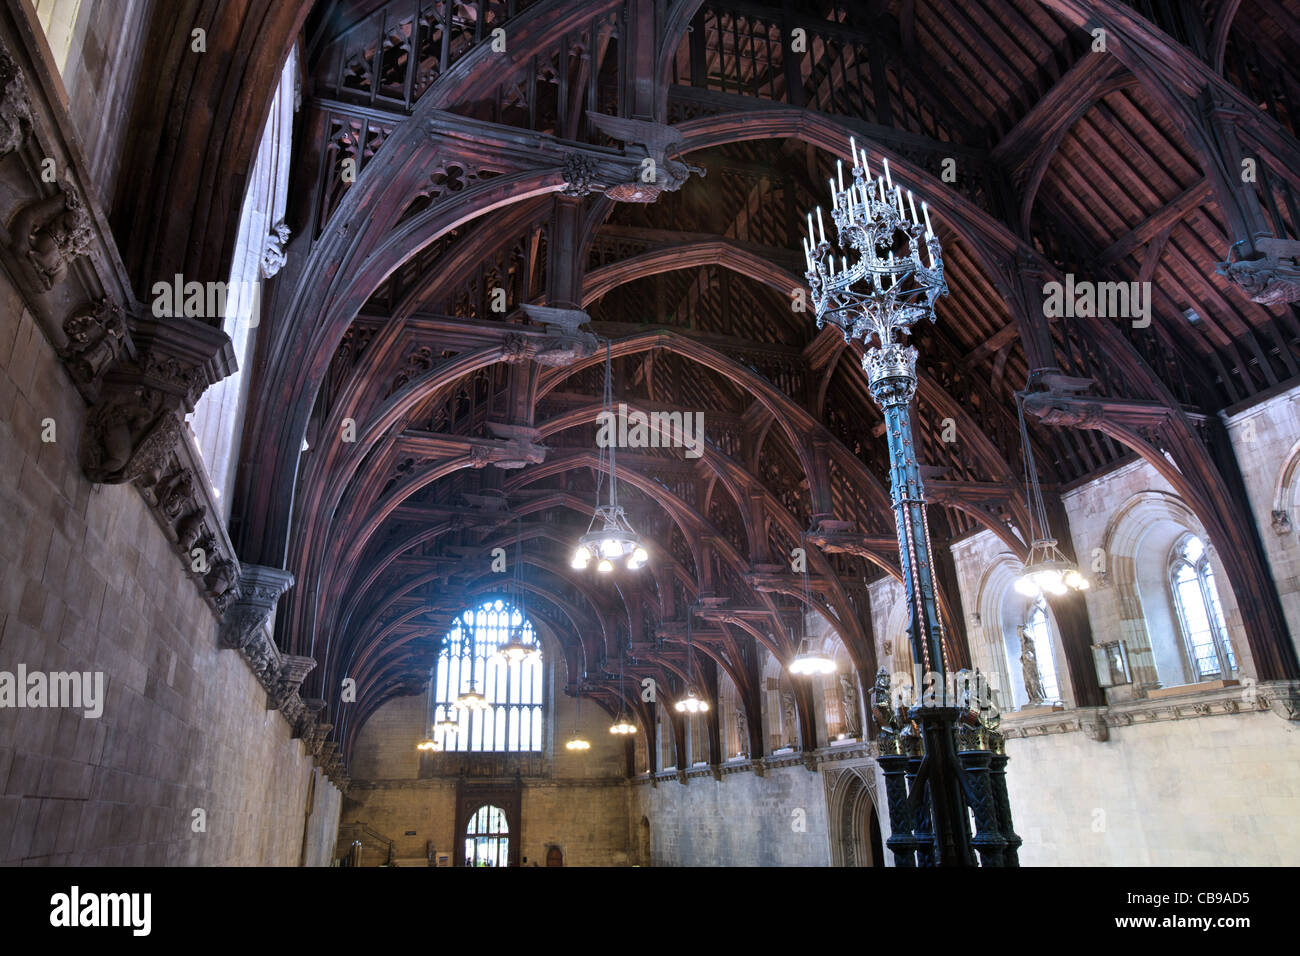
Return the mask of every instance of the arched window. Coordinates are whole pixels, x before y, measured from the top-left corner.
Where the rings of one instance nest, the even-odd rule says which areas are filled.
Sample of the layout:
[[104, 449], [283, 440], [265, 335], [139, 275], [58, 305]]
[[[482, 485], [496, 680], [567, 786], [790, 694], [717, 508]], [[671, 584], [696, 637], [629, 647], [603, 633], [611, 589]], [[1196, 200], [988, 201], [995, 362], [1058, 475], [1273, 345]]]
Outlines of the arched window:
[[508, 824], [505, 812], [500, 807], [484, 804], [471, 816], [466, 830], [465, 849], [466, 866], [507, 866], [509, 858], [508, 847]]
[[1024, 626], [1024, 636], [1032, 641], [1045, 702], [1055, 702], [1060, 700], [1060, 690], [1054, 660], [1051, 637], [1045, 601], [1040, 595], [1029, 607]]
[[[466, 751], [540, 751], [543, 746], [543, 671], [540, 653], [522, 662], [507, 663], [494, 652], [509, 639], [510, 628], [523, 626], [525, 642], [540, 647], [532, 626], [511, 604], [498, 598], [467, 611], [458, 617], [447, 635], [437, 663], [434, 688], [435, 722], [448, 715], [460, 725], [456, 733], [443, 736], [443, 750]], [[456, 696], [470, 689], [471, 680], [486, 699], [489, 707], [480, 711], [454, 708]]]
[[1228, 677], [1236, 669], [1236, 662], [1228, 636], [1206, 547], [1203, 541], [1194, 534], [1187, 534], [1176, 542], [1170, 554], [1169, 581], [1183, 636], [1196, 680]]

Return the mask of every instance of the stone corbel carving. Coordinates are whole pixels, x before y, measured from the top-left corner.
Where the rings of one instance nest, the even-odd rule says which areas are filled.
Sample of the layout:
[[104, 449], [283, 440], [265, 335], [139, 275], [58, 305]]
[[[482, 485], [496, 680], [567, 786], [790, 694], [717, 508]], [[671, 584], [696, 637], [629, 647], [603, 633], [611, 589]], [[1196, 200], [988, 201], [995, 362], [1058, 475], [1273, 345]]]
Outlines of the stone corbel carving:
[[1105, 711], [1101, 709], [1091, 709], [1081, 714], [1079, 718], [1079, 729], [1089, 738], [1098, 742], [1106, 742], [1109, 738], [1109, 731], [1105, 716]]
[[[182, 318], [158, 320], [147, 316], [130, 322], [130, 334], [136, 349], [135, 358], [98, 371], [103, 379], [102, 396], [86, 416], [81, 445], [81, 464], [88, 478], [97, 483], [138, 482], [146, 488], [161, 479], [169, 458], [182, 439], [181, 421], [209, 385], [234, 370], [233, 349], [225, 333], [201, 322]], [[105, 326], [113, 322], [111, 307], [104, 306]]]
[[261, 264], [262, 273], [263, 277], [268, 279], [278, 274], [287, 262], [287, 254], [286, 249], [291, 233], [285, 222], [281, 220], [272, 226], [272, 230], [265, 240]]
[[29, 203], [15, 215], [10, 228], [15, 256], [29, 266], [34, 283], [41, 292], [48, 291], [64, 278], [69, 263], [91, 251], [95, 238], [92, 218], [72, 182], [65, 176], [54, 195]]
[[311, 753], [311, 739], [319, 722], [319, 717], [326, 705], [325, 701], [317, 698], [303, 700], [300, 695], [301, 707], [292, 726], [292, 739], [303, 739], [309, 753]]
[[22, 146], [32, 127], [32, 117], [26, 82], [23, 72], [8, 50], [0, 43], [0, 159]]
[[122, 352], [128, 337], [125, 315], [120, 307], [107, 299], [102, 299], [93, 305], [75, 312], [63, 322], [63, 330], [69, 341], [58, 353], [67, 366], [74, 381], [80, 388], [94, 390], [101, 376], [118, 358]]
[[[311, 755], [315, 764], [319, 767], [319, 758], [325, 745], [327, 736], [333, 725], [316, 721], [307, 731], [305, 738], [308, 751]], [[324, 708], [326, 702], [319, 700], [307, 701], [309, 708], [314, 708], [314, 713], [318, 715]]]
[[243, 652], [254, 641], [257, 634], [264, 631], [274, 612], [279, 599], [294, 583], [294, 576], [288, 570], [249, 564], [242, 566], [236, 599], [223, 617], [220, 633], [221, 646]]
[[1286, 721], [1300, 721], [1300, 681], [1277, 681], [1258, 685], [1257, 698], [1260, 709], [1267, 709]]
[[1283, 509], [1274, 509], [1271, 514], [1271, 523], [1273, 531], [1278, 535], [1289, 534], [1292, 530], [1292, 524], [1287, 510]]
[[301, 713], [305, 705], [298, 693], [299, 687], [307, 675], [316, 665], [315, 658], [292, 655], [281, 655], [280, 665], [276, 678], [275, 685], [270, 694], [271, 700], [277, 709], [282, 709], [292, 725]]

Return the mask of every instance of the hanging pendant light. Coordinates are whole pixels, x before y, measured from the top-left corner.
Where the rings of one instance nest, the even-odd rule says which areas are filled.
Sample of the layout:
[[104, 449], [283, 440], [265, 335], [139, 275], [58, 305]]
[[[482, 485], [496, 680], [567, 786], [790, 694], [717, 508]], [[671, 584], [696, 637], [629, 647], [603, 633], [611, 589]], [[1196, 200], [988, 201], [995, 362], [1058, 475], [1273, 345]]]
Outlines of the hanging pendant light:
[[589, 750], [591, 746], [590, 742], [579, 733], [581, 706], [581, 681], [577, 687], [575, 714], [573, 730], [565, 745], [566, 750], [574, 752], [583, 752]]
[[1016, 396], [1022, 449], [1026, 472], [1026, 496], [1029, 506], [1029, 535], [1031, 543], [1022, 574], [1015, 582], [1015, 590], [1028, 597], [1036, 597], [1043, 593], [1058, 595], [1089, 589], [1089, 582], [1058, 548], [1058, 540], [1051, 535], [1023, 409], [1024, 392], [1017, 392]]
[[489, 705], [484, 695], [477, 690], [475, 676], [476, 662], [474, 634], [470, 634], [470, 638], [465, 644], [469, 649], [471, 664], [471, 676], [468, 689], [459, 693], [455, 701], [455, 708], [469, 712], [486, 710]]
[[525, 594], [522, 582], [522, 517], [516, 516], [517, 535], [514, 574], [512, 588], [512, 607], [519, 616], [519, 623], [510, 622], [508, 641], [497, 648], [495, 655], [504, 660], [507, 665], [521, 662], [539, 655], [540, 651], [536, 644], [525, 639], [528, 631], [527, 624]]
[[[709, 702], [698, 694], [693, 683], [688, 679], [685, 695], [677, 700], [674, 705], [674, 709], [680, 713], [691, 715], [706, 713], [709, 709]], [[686, 624], [686, 673], [691, 676], [694, 672], [693, 665], [692, 625], [695, 606], [691, 605], [688, 609]]]
[[800, 627], [801, 637], [798, 644], [797, 651], [788, 668], [790, 674], [800, 676], [825, 675], [835, 672], [837, 668], [834, 660], [822, 652], [813, 650], [807, 631], [807, 617], [812, 608], [811, 591], [807, 563], [807, 532], [802, 535], [802, 545], [805, 557], [802, 575], [803, 604], [800, 616]]
[[620, 676], [620, 708], [619, 713], [609, 730], [611, 734], [622, 736], [630, 735], [636, 732], [636, 726], [631, 720], [623, 703], [624, 699], [623, 693], [625, 689], [624, 656], [621, 646], [619, 650]]
[[[601, 447], [597, 473], [597, 503], [587, 531], [581, 538], [571, 557], [571, 567], [577, 570], [585, 570], [592, 560], [597, 560], [597, 572], [603, 575], [611, 573], [617, 563], [622, 562], [627, 570], [635, 572], [646, 565], [649, 555], [618, 502], [616, 460], [616, 442], [612, 440]], [[606, 340], [605, 378], [602, 417], [611, 429], [614, 418], [612, 395], [612, 341]], [[600, 504], [601, 483], [608, 479], [609, 496], [607, 504]]]

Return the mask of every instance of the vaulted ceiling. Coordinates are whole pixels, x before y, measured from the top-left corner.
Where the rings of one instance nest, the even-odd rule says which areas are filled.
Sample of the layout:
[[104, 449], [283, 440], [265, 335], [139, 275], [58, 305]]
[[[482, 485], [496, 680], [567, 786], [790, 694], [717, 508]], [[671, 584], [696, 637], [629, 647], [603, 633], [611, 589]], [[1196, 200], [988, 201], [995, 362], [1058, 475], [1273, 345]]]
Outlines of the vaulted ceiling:
[[[1214, 414], [1296, 376], [1300, 328], [1294, 305], [1261, 306], [1214, 269], [1237, 239], [1192, 101], [1204, 87], [1237, 109], [1241, 139], [1259, 160], [1258, 199], [1274, 235], [1296, 236], [1299, 5], [1279, 0], [1179, 3], [1162, 0], [903, 0], [840, 2], [323, 0], [292, 5], [244, 49], [263, 72], [301, 25], [304, 59], [289, 222], [296, 234], [258, 348], [232, 532], [242, 560], [290, 568], [298, 582], [282, 602], [277, 632], [286, 652], [317, 658], [305, 690], [323, 699], [343, 748], [375, 707], [422, 684], [450, 619], [476, 597], [501, 591], [489, 554], [522, 536], [529, 609], [562, 640], [570, 686], [615, 711], [619, 655], [675, 693], [686, 677], [685, 608], [702, 601], [696, 680], [707, 688], [725, 671], [747, 707], [757, 706], [761, 649], [789, 658], [791, 622], [805, 605], [788, 557], [810, 532], [813, 606], [833, 622], [861, 673], [875, 670], [866, 583], [898, 572], [882, 416], [867, 391], [860, 350], [795, 306], [802, 213], [826, 200], [826, 182], [852, 134], [936, 211], [949, 289], [934, 326], [915, 330], [921, 377], [915, 414], [952, 657], [965, 660], [965, 634], [947, 544], [985, 527], [1021, 553], [1027, 524], [1015, 400], [1036, 368], [1091, 382], [1092, 413], [1049, 391], [1029, 427], [1048, 496], [1131, 455], [1144, 455], [1174, 480], [1220, 540], [1246, 542]], [[567, 565], [595, 501], [595, 424], [603, 383], [603, 349], [560, 365], [547, 356], [548, 330], [520, 310], [526, 304], [586, 309], [595, 335], [612, 340], [614, 399], [637, 409], [703, 411], [708, 447], [698, 460], [654, 447], [618, 454], [620, 479], [632, 523], [651, 540], [651, 567], [606, 581]], [[603, 189], [635, 179], [646, 150], [601, 132], [589, 112], [673, 125], [686, 162], [704, 169], [650, 203], [616, 202]], [[1068, 272], [1097, 281], [1151, 281], [1153, 324], [1042, 316], [1041, 284]], [[161, 241], [129, 248], [128, 266], [143, 274], [163, 262], [213, 269], [210, 249]], [[1088, 660], [1088, 620], [1081, 603], [1056, 608], [1074, 658]], [[1256, 559], [1245, 553], [1231, 583], [1250, 598]], [[209, 220], [216, 247], [232, 228], [216, 195]], [[357, 679], [359, 704], [343, 709], [335, 699], [343, 677]], [[1071, 668], [1081, 704], [1098, 694], [1083, 666]], [[1252, 649], [1274, 620], [1261, 602]], [[1093, 51], [1098, 26], [1108, 31], [1108, 52]], [[257, 87], [238, 95], [257, 109]]]

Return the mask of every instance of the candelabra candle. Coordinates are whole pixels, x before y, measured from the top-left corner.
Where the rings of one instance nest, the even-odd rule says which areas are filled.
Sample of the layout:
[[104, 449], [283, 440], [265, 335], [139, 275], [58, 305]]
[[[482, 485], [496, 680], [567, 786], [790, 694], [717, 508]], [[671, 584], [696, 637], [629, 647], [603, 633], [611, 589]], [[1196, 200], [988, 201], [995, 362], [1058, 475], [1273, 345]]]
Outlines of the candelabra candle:
[[[924, 201], [918, 217], [914, 192], [909, 191], [905, 201], [903, 184], [894, 183], [888, 160], [882, 157], [880, 177], [870, 177], [867, 153], [850, 140], [851, 178], [848, 187], [844, 186], [842, 160], [837, 160], [835, 175], [827, 181], [832, 198], [831, 218], [834, 235], [827, 237], [821, 207], [816, 208], [816, 232], [811, 211], [807, 216], [809, 234], [805, 245], [806, 275], [811, 291], [819, 329], [828, 321], [842, 330], [846, 340], [877, 341], [881, 347], [895, 343], [895, 332], [905, 331], [922, 318], [934, 321], [934, 301], [947, 292], [939, 246], [930, 224], [928, 205]], [[928, 263], [920, 252], [929, 251]]]

